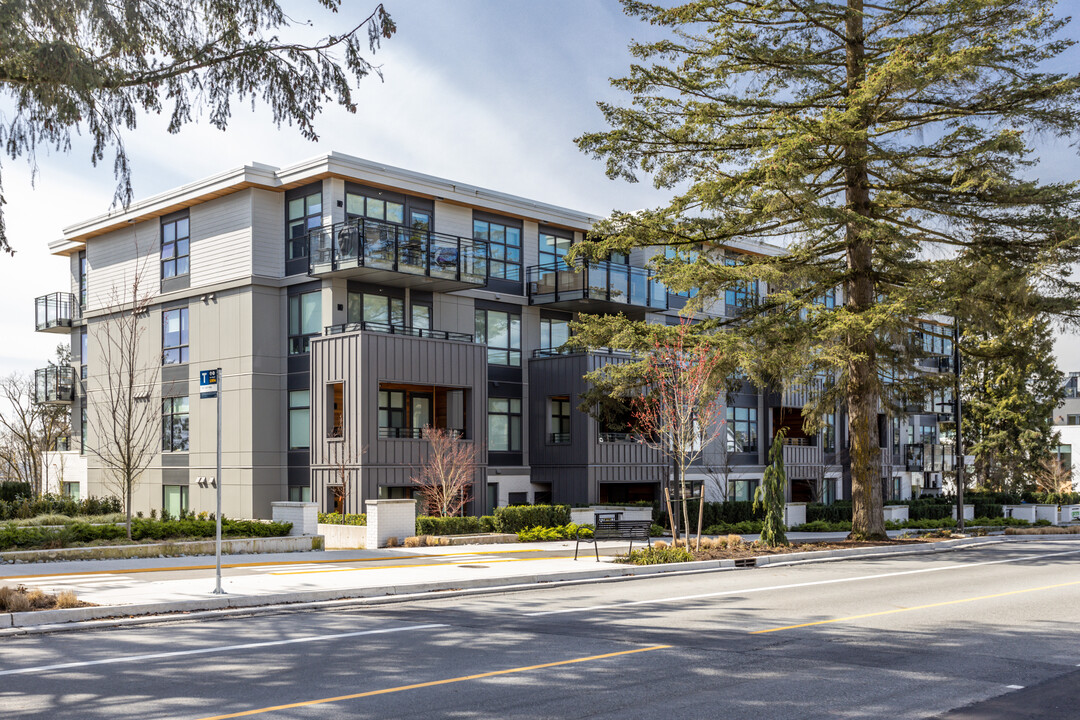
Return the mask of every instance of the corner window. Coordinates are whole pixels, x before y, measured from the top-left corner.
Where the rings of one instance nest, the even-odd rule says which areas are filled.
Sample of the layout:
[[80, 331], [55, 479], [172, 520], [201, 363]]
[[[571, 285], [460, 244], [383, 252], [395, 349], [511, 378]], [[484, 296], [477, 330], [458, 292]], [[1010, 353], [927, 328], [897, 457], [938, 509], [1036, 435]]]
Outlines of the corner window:
[[475, 313], [476, 342], [488, 345], [488, 364], [521, 367], [521, 319], [519, 314], [497, 311], [477, 309]]
[[482, 220], [474, 220], [473, 239], [486, 241], [488, 245], [488, 255], [489, 277], [514, 281], [521, 281], [522, 274], [521, 228]]
[[161, 224], [161, 277], [165, 279], [188, 274], [189, 270], [190, 239], [189, 232], [189, 217], [185, 217]]
[[570, 333], [569, 326], [569, 321], [559, 319], [541, 318], [540, 323], [541, 330], [540, 345], [540, 350], [556, 350], [569, 340]]
[[187, 308], [163, 311], [163, 331], [162, 352], [163, 364], [182, 364], [189, 362], [189, 349], [188, 344], [189, 332]]
[[563, 395], [549, 397], [549, 424], [550, 430], [549, 441], [553, 444], [567, 444], [571, 443], [570, 428], [570, 396]]
[[164, 398], [163, 402], [163, 412], [162, 452], [187, 452], [189, 448], [189, 398], [185, 397]]
[[288, 201], [287, 206], [287, 257], [289, 260], [308, 257], [308, 245], [307, 236], [310, 231], [322, 226], [322, 205], [321, 192], [315, 192], [303, 197], [296, 198]]
[[321, 293], [317, 291], [290, 296], [288, 300], [289, 305], [288, 350], [290, 355], [302, 354], [309, 352], [310, 340], [312, 336], [318, 335], [321, 330]]
[[521, 452], [522, 436], [521, 400], [517, 398], [489, 398], [488, 405], [488, 451]]
[[344, 434], [344, 383], [330, 383], [326, 387], [327, 419], [327, 438], [342, 438]]
[[289, 392], [288, 429], [289, 449], [308, 449], [310, 445], [310, 390], [296, 390]]
[[757, 408], [735, 407], [728, 406], [726, 410], [727, 428], [727, 452], [757, 452], [758, 427], [757, 422]]

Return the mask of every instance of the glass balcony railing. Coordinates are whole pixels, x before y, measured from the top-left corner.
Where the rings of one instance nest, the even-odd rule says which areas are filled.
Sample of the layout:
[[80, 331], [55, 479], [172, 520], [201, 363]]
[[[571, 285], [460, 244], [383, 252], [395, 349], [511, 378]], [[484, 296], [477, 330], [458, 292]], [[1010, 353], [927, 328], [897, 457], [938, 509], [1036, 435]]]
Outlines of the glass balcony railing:
[[35, 329], [39, 332], [64, 332], [71, 328], [74, 320], [79, 318], [79, 308], [73, 293], [57, 292], [35, 298]]
[[314, 229], [308, 234], [309, 254], [309, 274], [316, 275], [352, 268], [363, 268], [424, 277], [482, 287], [487, 282], [487, 245], [485, 241], [458, 237], [381, 221], [362, 218], [355, 218], [347, 221]]
[[475, 337], [471, 334], [398, 325], [387, 323], [362, 321], [324, 327], [324, 335], [333, 335], [352, 332], [367, 331], [424, 338], [448, 340], [472, 343]]
[[72, 403], [75, 395], [76, 372], [73, 366], [50, 366], [35, 371], [35, 403], [40, 404], [67, 404]]
[[666, 287], [645, 268], [635, 267], [603, 261], [580, 261], [572, 268], [560, 260], [554, 263], [532, 266], [527, 269], [528, 293], [531, 304], [550, 304], [580, 301], [595, 301], [658, 310], [668, 310], [668, 293]]
[[938, 443], [925, 443], [921, 444], [908, 444], [904, 445], [905, 469], [909, 471], [941, 472], [953, 470], [955, 465], [952, 445]]

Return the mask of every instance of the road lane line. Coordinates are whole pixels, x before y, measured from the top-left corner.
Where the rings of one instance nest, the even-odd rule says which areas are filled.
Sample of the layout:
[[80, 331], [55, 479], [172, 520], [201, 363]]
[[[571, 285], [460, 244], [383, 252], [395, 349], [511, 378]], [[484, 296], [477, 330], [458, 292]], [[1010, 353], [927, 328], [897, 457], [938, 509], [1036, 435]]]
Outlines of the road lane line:
[[0, 671], [0, 676], [34, 673], [109, 664], [139, 662], [148, 660], [224, 652], [236, 650], [251, 649], [356, 637], [361, 636], [396, 633], [447, 627], [442, 623], [417, 625], [412, 626], [310, 636], [284, 640], [270, 641], [157, 653], [126, 656], [101, 659], [13, 669]]
[[537, 558], [517, 558], [486, 560], [479, 558], [460, 562], [389, 565], [385, 565], [374, 567], [325, 569], [298, 571], [280, 571], [268, 573], [270, 575], [295, 575], [378, 570], [402, 568], [437, 567], [450, 567], [468, 565], [534, 561], [561, 559], [569, 559], [573, 556], [560, 556]]
[[748, 632], [751, 634], [763, 634], [866, 618], [954, 605], [1027, 593], [1080, 585], [1080, 581], [1070, 582], [1025, 589], [961, 599], [927, 604], [905, 608], [899, 608], [838, 618], [810, 622]]
[[[296, 561], [275, 561], [223, 564], [221, 568], [238, 568], [280, 566], [312, 564], [335, 564], [397, 561], [406, 560], [412, 557], [424, 559], [431, 558], [478, 555], [480, 553], [418, 553], [416, 554], [391, 557], [375, 558], [331, 559]], [[215, 569], [216, 565], [186, 566], [120, 569], [106, 570], [86, 570], [78, 572], [32, 574], [0, 576], [0, 580], [18, 580], [22, 579], [92, 575], [207, 570]], [[495, 550], [482, 553], [483, 555], [516, 553], [551, 552], [541, 548], [532, 549]]]
[[626, 608], [643, 605], [685, 601], [799, 588], [879, 579], [892, 577], [970, 568], [990, 565], [1031, 561], [1029, 560], [1080, 553], [1080, 549], [1067, 551], [1024, 556], [1016, 558], [950, 565], [941, 567], [901, 571], [848, 578], [840, 578], [772, 586], [659, 598], [620, 603], [524, 613], [525, 618], [572, 613], [583, 613], [593, 611]]
[[296, 708], [375, 696], [487, 678], [604, 659], [670, 648], [670, 644], [653, 646], [534, 665], [482, 673], [383, 689], [353, 694], [287, 704], [202, 718], [198, 720], [222, 720]]

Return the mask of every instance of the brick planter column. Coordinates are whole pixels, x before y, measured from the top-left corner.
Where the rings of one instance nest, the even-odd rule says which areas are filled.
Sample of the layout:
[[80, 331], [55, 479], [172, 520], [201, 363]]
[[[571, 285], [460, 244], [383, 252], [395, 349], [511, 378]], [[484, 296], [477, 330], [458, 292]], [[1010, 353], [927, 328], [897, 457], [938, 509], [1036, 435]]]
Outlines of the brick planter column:
[[289, 534], [293, 536], [297, 535], [310, 536], [317, 535], [318, 512], [316, 503], [304, 502], [272, 502], [272, 519], [276, 522], [289, 522], [293, 524]]
[[370, 549], [386, 546], [387, 538], [396, 537], [400, 543], [407, 537], [415, 535], [416, 519], [416, 501], [412, 499], [396, 499], [394, 500], [369, 500], [365, 503], [367, 510], [367, 526], [366, 547]]

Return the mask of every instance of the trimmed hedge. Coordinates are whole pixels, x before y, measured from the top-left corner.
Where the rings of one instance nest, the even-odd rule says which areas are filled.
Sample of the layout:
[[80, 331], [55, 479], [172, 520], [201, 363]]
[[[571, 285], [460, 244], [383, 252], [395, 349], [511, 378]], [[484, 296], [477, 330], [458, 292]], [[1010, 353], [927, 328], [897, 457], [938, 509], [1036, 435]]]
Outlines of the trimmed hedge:
[[81, 515], [94, 516], [122, 512], [123, 508], [120, 499], [115, 497], [101, 498], [90, 497], [80, 500], [58, 495], [46, 494], [36, 499], [25, 497], [9, 500], [0, 499], [0, 520], [27, 519], [42, 515], [61, 515], [74, 516]]
[[526, 542], [569, 540], [576, 539], [580, 530], [580, 538], [591, 538], [593, 534], [593, 526], [584, 524], [579, 526], [573, 523], [558, 527], [543, 527], [539, 526], [523, 530], [517, 533], [519, 541]]
[[363, 526], [367, 526], [367, 521], [366, 514], [340, 514], [336, 513], [318, 513], [318, 522], [325, 524]]
[[485, 532], [480, 518], [473, 516], [450, 517], [419, 516], [416, 520], [416, 535], [454, 535], [477, 534]]
[[704, 534], [711, 535], [746, 534], [758, 534], [762, 532], [764, 522], [761, 520], [748, 520], [735, 523], [719, 523], [705, 527]]
[[[0, 526], [0, 551], [22, 548], [39, 548], [49, 549], [96, 542], [126, 540], [126, 530], [124, 524], [108, 524], [96, 525], [80, 522], [76, 522], [61, 528], [31, 527], [19, 527], [11, 523]], [[164, 521], [132, 518], [132, 541], [201, 539], [216, 537], [215, 521], [188, 517], [181, 520]], [[249, 520], [232, 520], [225, 517], [222, 521], [222, 537], [279, 537], [287, 535], [293, 524], [286, 522], [265, 522]]]
[[[737, 523], [764, 519], [764, 508], [754, 511], [752, 502], [746, 501], [727, 501], [723, 502], [706, 502], [703, 512], [703, 527], [718, 525], [732, 525]], [[696, 527], [698, 512], [698, 501], [694, 500], [687, 503], [692, 526]], [[669, 526], [665, 503], [657, 515], [655, 522], [665, 527]]]
[[32, 495], [32, 488], [29, 482], [6, 481], [0, 483], [0, 501], [7, 502], [14, 502], [23, 498], [30, 498]]
[[570, 505], [531, 505], [529, 506], [496, 507], [494, 517], [498, 532], [509, 533], [517, 533], [523, 530], [536, 527], [560, 527], [571, 523]]

